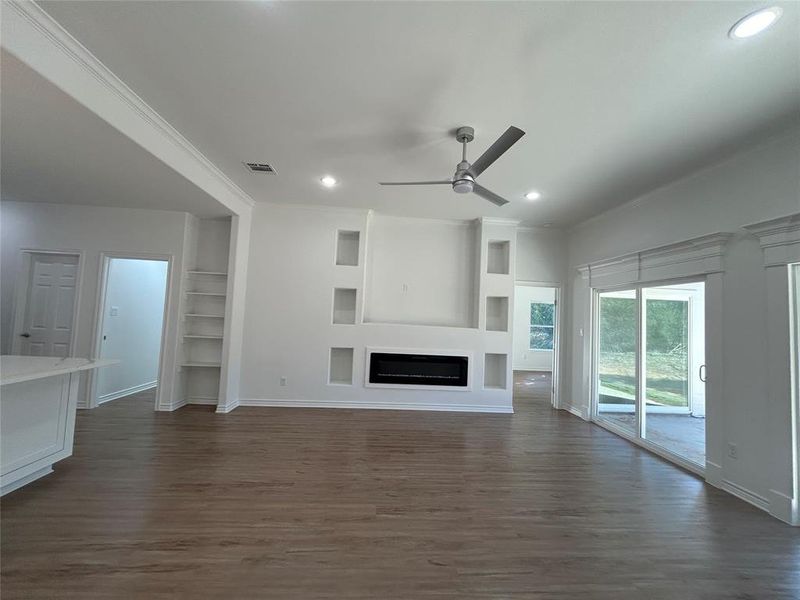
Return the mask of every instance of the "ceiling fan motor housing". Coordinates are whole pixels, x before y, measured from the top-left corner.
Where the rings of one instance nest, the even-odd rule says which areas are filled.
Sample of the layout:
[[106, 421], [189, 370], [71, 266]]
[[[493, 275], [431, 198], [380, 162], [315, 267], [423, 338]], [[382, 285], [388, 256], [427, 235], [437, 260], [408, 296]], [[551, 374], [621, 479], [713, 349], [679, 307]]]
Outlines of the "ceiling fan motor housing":
[[473, 191], [474, 179], [468, 172], [470, 165], [467, 161], [463, 161], [458, 164], [456, 172], [453, 178], [452, 189], [458, 193], [469, 193]]

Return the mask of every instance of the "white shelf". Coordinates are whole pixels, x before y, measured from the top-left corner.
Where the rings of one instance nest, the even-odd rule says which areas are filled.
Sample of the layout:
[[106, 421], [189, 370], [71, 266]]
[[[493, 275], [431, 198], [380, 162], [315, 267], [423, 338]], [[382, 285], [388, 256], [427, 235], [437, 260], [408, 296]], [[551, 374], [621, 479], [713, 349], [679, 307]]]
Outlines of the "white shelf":
[[224, 272], [207, 271], [197, 270], [188, 270], [187, 273], [189, 274], [196, 275], [219, 276], [226, 277], [228, 273]]
[[212, 335], [190, 334], [185, 334], [182, 338], [189, 339], [215, 340], [222, 340], [224, 336], [220, 335]]
[[217, 368], [221, 367], [221, 363], [217, 362], [194, 361], [192, 362], [186, 362], [181, 365], [184, 367], [188, 367], [209, 368]]
[[221, 292], [215, 292], [193, 291], [187, 291], [186, 295], [199, 296], [225, 297], [227, 293]]
[[213, 318], [224, 319], [224, 315], [215, 315], [203, 314], [191, 313], [187, 313], [183, 316], [187, 317], [202, 318]]

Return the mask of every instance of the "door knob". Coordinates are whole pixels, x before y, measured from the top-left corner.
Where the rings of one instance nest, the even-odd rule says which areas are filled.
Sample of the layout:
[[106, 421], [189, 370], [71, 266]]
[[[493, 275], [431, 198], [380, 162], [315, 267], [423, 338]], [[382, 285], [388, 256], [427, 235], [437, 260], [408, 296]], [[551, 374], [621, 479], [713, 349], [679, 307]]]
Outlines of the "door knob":
[[20, 334], [20, 337], [28, 338], [31, 337], [31, 334], [26, 332], [27, 333], [24, 333]]

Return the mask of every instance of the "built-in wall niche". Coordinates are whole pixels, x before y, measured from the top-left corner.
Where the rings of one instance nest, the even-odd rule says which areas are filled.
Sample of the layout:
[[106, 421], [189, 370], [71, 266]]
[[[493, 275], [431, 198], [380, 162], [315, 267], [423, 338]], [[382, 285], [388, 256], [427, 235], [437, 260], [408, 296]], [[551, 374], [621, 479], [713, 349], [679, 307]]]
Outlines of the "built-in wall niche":
[[346, 288], [334, 288], [333, 311], [333, 324], [355, 324], [356, 318], [356, 289]]
[[358, 266], [359, 253], [360, 231], [355, 231], [337, 230], [336, 257], [336, 265], [343, 266]]
[[510, 241], [489, 241], [487, 255], [487, 273], [492, 274], [509, 274], [510, 270]]
[[489, 389], [507, 389], [507, 354], [485, 353], [484, 376], [484, 388]]
[[353, 348], [349, 347], [334, 347], [330, 349], [329, 368], [329, 383], [337, 385], [352, 385], [353, 379]]
[[476, 263], [480, 249], [475, 222], [470, 222], [404, 218], [376, 215], [370, 220], [369, 241], [367, 252], [365, 286], [363, 298], [363, 320], [367, 323], [395, 324], [463, 328], [478, 328], [478, 304], [481, 271]]
[[508, 332], [508, 308], [509, 302], [508, 297], [500, 297], [490, 296], [486, 298], [486, 331], [497, 331]]

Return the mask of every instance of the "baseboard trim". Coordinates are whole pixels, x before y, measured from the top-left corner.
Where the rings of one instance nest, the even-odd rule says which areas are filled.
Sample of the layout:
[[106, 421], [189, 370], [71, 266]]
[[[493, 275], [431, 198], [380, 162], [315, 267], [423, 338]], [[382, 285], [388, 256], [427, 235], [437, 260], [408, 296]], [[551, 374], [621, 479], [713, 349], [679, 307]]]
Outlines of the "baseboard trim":
[[557, 407], [561, 410], [568, 412], [577, 417], [583, 420], [588, 420], [588, 418], [584, 415], [584, 411], [577, 407], [569, 405], [565, 406], [561, 405], [563, 406]]
[[218, 399], [210, 397], [189, 397], [185, 399], [185, 405], [195, 405], [214, 406], [218, 405]]
[[0, 488], [0, 496], [3, 496], [45, 476], [53, 472], [52, 464], [50, 464], [37, 470]]
[[226, 414], [231, 412], [241, 405], [240, 400], [229, 401], [227, 404], [218, 404], [215, 412], [219, 414]]
[[766, 512], [770, 512], [770, 504], [767, 499], [746, 488], [728, 480], [723, 479], [719, 488], [752, 505]]
[[159, 406], [158, 411], [165, 412], [172, 412], [186, 405], [187, 403], [185, 399], [181, 399], [176, 402], [170, 405], [165, 405]]
[[98, 405], [120, 398], [157, 387], [158, 381], [156, 380], [121, 390], [102, 396], [98, 398]]
[[792, 497], [790, 497], [783, 493], [771, 489], [769, 492], [769, 511], [771, 515], [788, 524], [795, 526], [800, 526], [800, 514], [798, 514], [798, 509], [797, 504]]
[[423, 404], [388, 402], [363, 402], [324, 400], [290, 399], [272, 399], [242, 398], [237, 405], [251, 407], [278, 407], [344, 409], [408, 410], [458, 412], [513, 414], [513, 407], [509, 406], [479, 405], [446, 404]]

